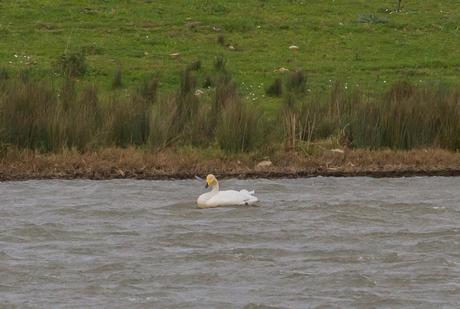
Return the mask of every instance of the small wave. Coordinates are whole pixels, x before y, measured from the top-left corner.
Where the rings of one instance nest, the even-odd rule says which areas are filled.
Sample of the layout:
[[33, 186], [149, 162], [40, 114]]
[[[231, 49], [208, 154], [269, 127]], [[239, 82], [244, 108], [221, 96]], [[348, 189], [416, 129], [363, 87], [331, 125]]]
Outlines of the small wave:
[[43, 224], [26, 224], [21, 227], [13, 229], [10, 233], [14, 236], [18, 236], [26, 239], [35, 240], [62, 240], [67, 239], [73, 236], [73, 233], [67, 230], [66, 226], [62, 224], [48, 223]]
[[394, 263], [403, 261], [403, 260], [400, 255], [396, 252], [392, 252], [385, 255], [384, 255], [383, 259], [383, 263]]
[[2, 260], [6, 261], [9, 260], [13, 260], [14, 258], [6, 253], [7, 252], [1, 251], [0, 252], [0, 261]]
[[170, 283], [178, 282], [185, 285], [201, 285], [216, 284], [221, 282], [222, 278], [216, 273], [201, 272], [197, 272], [189, 273], [174, 273], [166, 275], [161, 275], [153, 279], [163, 282], [172, 282]]
[[94, 217], [109, 218], [118, 218], [137, 217], [141, 217], [147, 214], [148, 214], [148, 209], [92, 209], [84, 212], [85, 217], [89, 217], [94, 218]]
[[125, 269], [126, 264], [122, 263], [106, 263], [108, 264], [103, 264], [89, 269], [83, 272], [88, 273], [103, 273], [107, 272], [120, 271]]
[[249, 303], [242, 308], [245, 309], [283, 309], [286, 307], [272, 306], [271, 306], [263, 304], [259, 304]]

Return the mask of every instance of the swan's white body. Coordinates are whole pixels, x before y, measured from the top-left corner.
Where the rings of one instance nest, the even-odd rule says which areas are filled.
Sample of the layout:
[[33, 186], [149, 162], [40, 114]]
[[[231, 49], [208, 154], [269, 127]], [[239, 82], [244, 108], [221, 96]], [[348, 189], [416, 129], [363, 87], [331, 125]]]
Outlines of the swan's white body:
[[216, 178], [212, 175], [208, 175], [207, 180], [207, 186], [212, 186], [212, 191], [203, 194], [198, 197], [197, 202], [199, 208], [210, 208], [222, 206], [252, 205], [259, 200], [254, 195], [254, 191], [250, 191], [244, 190], [237, 191], [233, 190], [219, 191], [219, 186]]

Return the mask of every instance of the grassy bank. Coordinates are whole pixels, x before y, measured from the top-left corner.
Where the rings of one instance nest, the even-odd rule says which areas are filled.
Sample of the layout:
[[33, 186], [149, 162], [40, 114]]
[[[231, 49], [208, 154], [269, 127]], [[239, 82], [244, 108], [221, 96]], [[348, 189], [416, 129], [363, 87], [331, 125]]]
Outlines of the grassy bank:
[[[341, 1], [323, 2], [254, 0], [238, 3], [219, 1], [148, 1], [108, 2], [74, 1], [70, 3], [34, 1], [0, 1], [0, 157], [3, 171], [10, 171], [8, 164], [25, 166], [26, 175], [29, 168], [59, 160], [105, 156], [109, 153], [129, 153], [153, 161], [167, 154], [171, 158], [168, 166], [182, 166], [187, 174], [200, 173], [198, 159], [212, 167], [213, 160], [233, 166], [231, 162], [248, 160], [245, 169], [222, 169], [222, 173], [253, 171], [257, 162], [268, 159], [276, 163], [276, 173], [303, 169], [315, 163], [317, 168], [330, 165], [321, 156], [342, 152], [356, 154], [374, 151], [371, 157], [381, 162], [380, 154], [392, 163], [390, 155], [402, 160], [405, 155], [413, 156], [409, 169], [417, 165], [420, 156], [439, 171], [452, 169], [452, 165], [445, 160], [441, 165], [423, 155], [425, 148], [432, 155], [451, 159], [455, 170], [460, 142], [460, 66], [455, 53], [460, 48], [457, 1]], [[60, 168], [53, 172], [42, 166], [43, 175], [72, 174], [65, 164], [57, 163]], [[35, 163], [21, 165], [15, 156]], [[182, 156], [191, 156], [197, 160], [184, 163]], [[346, 159], [336, 168], [346, 168]], [[361, 168], [351, 161], [355, 172]], [[364, 168], [371, 172], [371, 165], [365, 163]], [[168, 170], [164, 175], [180, 175]], [[94, 177], [84, 171], [81, 177]], [[125, 164], [114, 161], [111, 167]], [[399, 169], [396, 164], [390, 164], [395, 171]]]
[[172, 179], [193, 178], [196, 174], [204, 177], [211, 172], [220, 177], [288, 177], [333, 176], [361, 176], [384, 177], [419, 176], [460, 176], [460, 154], [442, 150], [428, 149], [422, 150], [400, 151], [386, 150], [382, 151], [348, 150], [343, 153], [331, 151], [323, 151], [307, 157], [301, 153], [289, 152], [281, 152], [271, 157], [271, 165], [261, 163], [258, 157], [250, 154], [227, 155], [223, 153], [213, 153], [200, 149], [186, 149], [179, 151], [167, 150], [155, 153], [143, 151], [137, 148], [107, 148], [102, 150], [82, 153], [74, 151], [66, 151], [55, 154], [41, 154], [24, 150], [20, 151], [10, 150], [9, 155], [0, 160], [0, 181], [38, 179], [74, 179], [78, 178], [93, 179]]
[[366, 93], [357, 88], [349, 90], [339, 81], [327, 92], [308, 93], [305, 89], [305, 77], [303, 72], [288, 72], [266, 89], [268, 95], [276, 96], [281, 102], [274, 113], [267, 112], [258, 104], [241, 96], [222, 59], [218, 58], [208, 80], [209, 86], [204, 92], [197, 88], [200, 67], [195, 63], [186, 67], [181, 75], [180, 86], [173, 92], [159, 93], [157, 79], [148, 80], [126, 92], [100, 93], [94, 85], [78, 90], [72, 77], [62, 83], [43, 80], [38, 81], [23, 74], [0, 80], [0, 180], [12, 180], [44, 178], [87, 178], [96, 179], [119, 178], [186, 178], [211, 172], [224, 176], [260, 177], [329, 176], [357, 176], [460, 175], [460, 169], [460, 116], [460, 91], [456, 87], [439, 84], [414, 85], [407, 82], [397, 82], [387, 91], [379, 95]]

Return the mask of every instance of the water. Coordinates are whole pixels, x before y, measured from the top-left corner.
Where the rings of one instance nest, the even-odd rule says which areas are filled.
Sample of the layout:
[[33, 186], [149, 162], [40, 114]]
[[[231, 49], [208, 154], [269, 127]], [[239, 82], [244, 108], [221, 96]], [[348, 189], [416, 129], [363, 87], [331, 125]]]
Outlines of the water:
[[222, 187], [255, 189], [261, 202], [259, 207], [197, 210], [194, 205], [197, 195], [204, 191], [203, 185], [194, 180], [182, 181], [36, 181], [0, 183], [0, 307], [12, 305], [24, 308], [76, 307], [139, 308], [277, 308], [409, 307], [430, 308], [460, 307], [460, 178], [422, 177], [393, 179], [349, 178], [328, 178], [257, 180], [227, 180], [220, 183]]

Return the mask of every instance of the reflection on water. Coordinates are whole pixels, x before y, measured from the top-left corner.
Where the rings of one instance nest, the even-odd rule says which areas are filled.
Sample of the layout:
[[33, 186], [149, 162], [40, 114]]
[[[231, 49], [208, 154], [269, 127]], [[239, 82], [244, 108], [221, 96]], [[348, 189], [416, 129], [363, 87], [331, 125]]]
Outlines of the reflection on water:
[[261, 207], [208, 209], [195, 209], [195, 199], [202, 191], [202, 184], [195, 181], [36, 181], [0, 183], [0, 306], [15, 305], [22, 307], [81, 307], [224, 308], [304, 308], [325, 305], [335, 307], [460, 307], [460, 178], [419, 178], [391, 179], [349, 178], [327, 178], [260, 180], [222, 180], [223, 188], [255, 188]]

